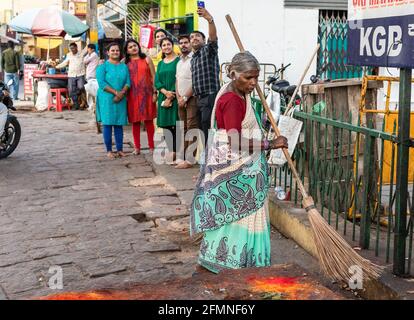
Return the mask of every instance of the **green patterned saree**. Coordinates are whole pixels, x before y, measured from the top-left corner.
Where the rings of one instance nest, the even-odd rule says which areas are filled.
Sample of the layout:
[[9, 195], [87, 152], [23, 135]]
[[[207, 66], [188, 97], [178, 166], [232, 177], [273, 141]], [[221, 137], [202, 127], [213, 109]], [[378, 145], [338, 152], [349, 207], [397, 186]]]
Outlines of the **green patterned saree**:
[[[215, 113], [216, 107], [214, 107], [212, 115], [212, 128], [204, 163], [201, 168], [191, 208], [190, 220], [191, 226], [190, 230], [191, 234], [204, 233], [199, 256], [199, 264], [211, 271], [217, 273], [224, 269], [235, 269], [249, 267], [270, 266], [270, 224], [267, 209], [267, 199], [269, 184], [269, 173], [265, 153], [259, 151], [252, 154], [244, 153], [233, 155], [229, 148], [226, 130], [215, 130]], [[245, 118], [242, 123], [242, 135], [248, 139], [262, 140], [263, 136], [260, 119], [251, 104], [250, 97], [246, 96], [247, 105]], [[219, 98], [226, 90], [225, 86], [220, 92], [216, 100], [216, 106]]]

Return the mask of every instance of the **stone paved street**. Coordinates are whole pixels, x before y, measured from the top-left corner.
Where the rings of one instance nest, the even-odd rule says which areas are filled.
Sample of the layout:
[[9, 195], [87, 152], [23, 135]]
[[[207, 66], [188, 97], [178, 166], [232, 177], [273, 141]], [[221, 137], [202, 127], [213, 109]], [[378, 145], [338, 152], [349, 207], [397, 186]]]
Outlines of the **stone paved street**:
[[[141, 156], [130, 156], [123, 159], [111, 160], [106, 158], [101, 137], [90, 124], [89, 112], [65, 112], [61, 113], [31, 113], [17, 114], [23, 130], [21, 143], [13, 155], [0, 163], [0, 297], [12, 299], [57, 293], [48, 288], [49, 268], [56, 265], [63, 268], [64, 291], [92, 289], [97, 287], [122, 286], [134, 282], [157, 281], [179, 276], [189, 276], [193, 271], [196, 247], [185, 242], [173, 242], [166, 232], [160, 232], [161, 228], [155, 228], [159, 217], [178, 219], [186, 215], [186, 211], [173, 189], [168, 186], [163, 178], [155, 175], [152, 166]], [[129, 131], [125, 140], [125, 151], [131, 151]], [[185, 231], [183, 240], [189, 238]]]
[[[197, 260], [198, 246], [190, 240], [188, 232], [189, 221], [187, 208], [191, 200], [194, 184], [191, 177], [198, 172], [197, 168], [181, 171], [166, 165], [155, 165], [148, 154], [112, 160], [106, 158], [101, 135], [97, 134], [88, 112], [66, 112], [60, 113], [50, 112], [38, 113], [26, 112], [17, 114], [23, 130], [21, 142], [15, 152], [8, 158], [0, 161], [0, 299], [24, 299], [72, 291], [76, 292], [115, 288], [126, 289], [137, 283], [143, 284], [192, 277]], [[272, 229], [272, 264], [294, 263], [305, 269], [325, 286], [334, 291], [339, 290], [320, 275], [318, 264], [311, 256], [293, 242]], [[57, 273], [52, 268], [57, 266], [63, 269], [63, 290], [50, 289], [49, 280]], [[125, 152], [131, 152], [131, 131], [127, 126], [124, 147]], [[142, 140], [146, 141], [145, 132]]]

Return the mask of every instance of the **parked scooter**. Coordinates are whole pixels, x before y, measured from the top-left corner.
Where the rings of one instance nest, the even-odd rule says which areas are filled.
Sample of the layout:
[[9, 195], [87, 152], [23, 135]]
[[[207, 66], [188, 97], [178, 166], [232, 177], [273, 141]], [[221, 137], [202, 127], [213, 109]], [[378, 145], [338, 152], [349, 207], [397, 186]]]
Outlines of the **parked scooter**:
[[[14, 84], [12, 79], [7, 84], [7, 85], [0, 81], [0, 154], [0, 159], [8, 157], [16, 148], [20, 140], [21, 134], [21, 128], [19, 123], [16, 117], [10, 113], [10, 110], [16, 111], [16, 109], [13, 105], [13, 101], [11, 97], [10, 98], [9, 87]], [[4, 108], [6, 111], [1, 112]], [[3, 123], [5, 124], [3, 129]]]
[[[289, 81], [283, 79], [279, 80], [282, 74], [291, 64], [289, 64], [277, 70], [276, 70], [275, 74], [267, 79], [266, 83], [270, 88], [270, 92], [266, 100], [271, 110], [275, 120], [277, 124], [278, 123], [281, 112], [282, 107], [286, 108], [288, 105], [297, 87], [296, 85], [290, 85]], [[332, 65], [328, 63], [323, 66], [316, 75], [312, 75], [310, 79], [313, 84], [324, 82], [329, 82], [330, 79], [321, 80], [321, 76], [325, 70]], [[293, 102], [293, 107], [297, 107], [301, 105], [302, 99], [300, 95], [296, 94], [296, 96]], [[265, 123], [265, 129], [267, 125], [270, 130], [270, 120]]]

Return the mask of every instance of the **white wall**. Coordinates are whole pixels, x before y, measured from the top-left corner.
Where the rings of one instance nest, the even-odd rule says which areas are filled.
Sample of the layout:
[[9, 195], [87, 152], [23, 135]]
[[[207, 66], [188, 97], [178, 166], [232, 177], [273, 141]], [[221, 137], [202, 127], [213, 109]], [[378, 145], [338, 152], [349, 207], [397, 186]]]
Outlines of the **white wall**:
[[[256, 56], [261, 63], [272, 63], [279, 67], [283, 64], [293, 63], [284, 76], [292, 83], [297, 83], [309, 59], [317, 44], [318, 24], [318, 10], [296, 9], [284, 9], [284, 0], [210, 0], [206, 2], [206, 7], [213, 16], [218, 30], [220, 63], [227, 62], [238, 52], [236, 44], [224, 15], [230, 14], [246, 49]], [[208, 24], [204, 19], [200, 19], [199, 29], [207, 34]], [[310, 77], [316, 70], [316, 62], [315, 60], [305, 81], [309, 82]]]
[[[395, 110], [397, 105], [397, 110], [398, 110], [399, 94], [399, 84], [395, 82], [391, 85], [390, 108], [391, 110]], [[379, 90], [378, 97], [378, 109], [382, 109], [385, 110], [385, 105], [387, 89], [388, 84], [384, 81], [384, 89]], [[399, 77], [400, 75], [399, 69], [393, 68], [380, 68], [380, 75], [383, 76]], [[412, 89], [411, 105], [411, 109], [414, 113], [414, 83]]]
[[[283, 60], [284, 64], [292, 63], [292, 66], [287, 69], [286, 78], [294, 84], [297, 84], [311, 57], [318, 43], [318, 31], [319, 11], [314, 9], [286, 9], [284, 18], [285, 26], [284, 31], [285, 35], [284, 46], [284, 55]], [[317, 59], [315, 57], [307, 74], [304, 79], [304, 83], [310, 83], [310, 79], [311, 75], [316, 74], [317, 66]]]

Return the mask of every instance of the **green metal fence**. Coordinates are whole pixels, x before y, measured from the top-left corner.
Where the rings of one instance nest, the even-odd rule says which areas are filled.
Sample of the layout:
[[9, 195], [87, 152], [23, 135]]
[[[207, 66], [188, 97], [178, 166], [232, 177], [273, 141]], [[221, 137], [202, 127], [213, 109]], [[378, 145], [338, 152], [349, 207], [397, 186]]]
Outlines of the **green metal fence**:
[[[334, 114], [330, 119], [314, 113], [302, 112], [295, 112], [294, 117], [304, 123], [300, 139], [293, 156], [294, 162], [302, 181], [315, 201], [323, 217], [350, 241], [358, 241], [361, 249], [374, 249], [376, 256], [384, 259], [386, 263], [392, 263], [394, 248], [401, 247], [401, 243], [395, 243], [395, 221], [399, 218], [399, 214], [395, 209], [396, 188], [395, 183], [396, 171], [395, 167], [398, 139], [396, 132], [398, 124], [394, 123], [394, 133], [384, 133], [384, 123], [373, 117], [367, 119], [367, 125], [361, 125], [361, 119], [352, 119], [351, 114]], [[406, 232], [403, 237], [398, 237], [399, 241], [403, 241], [406, 249], [406, 262], [404, 269], [408, 275], [412, 272], [413, 248], [414, 200], [414, 170], [411, 166], [408, 173], [410, 184], [408, 190], [401, 190], [406, 193], [409, 211]], [[301, 195], [286, 164], [282, 167], [272, 167], [272, 187], [280, 186], [286, 192], [288, 199], [298, 206], [301, 206]], [[385, 184], [383, 180], [385, 170], [390, 170], [391, 180]], [[392, 155], [388, 159], [384, 159], [385, 144]], [[256, 106], [261, 106], [260, 102], [255, 100]], [[392, 162], [384, 169], [384, 163]], [[414, 144], [411, 140], [411, 148], [414, 148]]]

